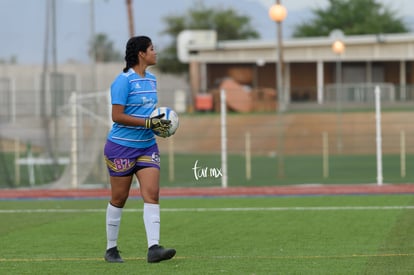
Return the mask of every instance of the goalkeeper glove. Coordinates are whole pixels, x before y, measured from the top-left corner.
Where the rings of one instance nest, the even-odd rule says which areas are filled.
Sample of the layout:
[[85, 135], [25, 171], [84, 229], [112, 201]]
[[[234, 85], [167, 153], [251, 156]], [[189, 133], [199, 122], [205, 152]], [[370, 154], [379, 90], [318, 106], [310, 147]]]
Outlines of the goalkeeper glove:
[[145, 128], [151, 129], [156, 132], [161, 136], [165, 137], [169, 136], [169, 130], [171, 126], [171, 120], [163, 119], [161, 118], [165, 116], [165, 114], [164, 113], [159, 115], [145, 119]]

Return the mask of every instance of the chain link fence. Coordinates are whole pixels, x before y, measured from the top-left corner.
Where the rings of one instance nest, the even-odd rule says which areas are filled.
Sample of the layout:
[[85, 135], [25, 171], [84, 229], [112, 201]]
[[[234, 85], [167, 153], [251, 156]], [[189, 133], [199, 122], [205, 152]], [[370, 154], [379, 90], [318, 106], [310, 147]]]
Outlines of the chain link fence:
[[[271, 112], [237, 113], [228, 110], [227, 121], [227, 134], [228, 176], [229, 186], [252, 185], [319, 184], [344, 183], [376, 183], [376, 142], [375, 113], [373, 101], [373, 85], [342, 86], [344, 90], [338, 98], [337, 87], [326, 87], [324, 104], [311, 103], [291, 104], [286, 113]], [[1, 175], [0, 188], [37, 187], [52, 188], [82, 188], [108, 186], [108, 177], [103, 158], [103, 149], [110, 123], [109, 91], [93, 91], [79, 90], [72, 75], [52, 74], [47, 76], [46, 90], [14, 90], [12, 79], [0, 78], [0, 159]], [[188, 104], [188, 91], [172, 91], [168, 89], [159, 89], [160, 104], [179, 109], [180, 127], [176, 135], [168, 139], [159, 139], [162, 161], [161, 186], [220, 186], [222, 177], [222, 145], [221, 118], [219, 113], [210, 111], [196, 112], [186, 112]], [[382, 137], [384, 181], [391, 183], [413, 182], [414, 148], [414, 127], [412, 123], [412, 87], [396, 87], [386, 84], [381, 86], [383, 104], [382, 121]]]

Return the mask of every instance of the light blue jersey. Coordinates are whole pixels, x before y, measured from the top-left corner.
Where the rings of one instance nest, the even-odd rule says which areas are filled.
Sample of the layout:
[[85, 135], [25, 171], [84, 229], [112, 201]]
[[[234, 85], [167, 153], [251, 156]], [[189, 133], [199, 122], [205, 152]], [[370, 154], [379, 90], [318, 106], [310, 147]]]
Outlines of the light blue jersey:
[[[111, 105], [117, 104], [125, 106], [124, 112], [129, 115], [141, 118], [148, 118], [156, 106], [158, 101], [157, 94], [157, 86], [156, 77], [151, 73], [146, 71], [145, 78], [135, 73], [134, 69], [129, 69], [129, 71], [125, 73], [121, 73], [114, 81], [111, 86]], [[121, 145], [136, 148], [146, 148], [155, 144], [156, 140], [153, 131], [142, 126], [127, 126], [114, 122], [112, 128], [108, 135], [108, 139], [113, 142]]]

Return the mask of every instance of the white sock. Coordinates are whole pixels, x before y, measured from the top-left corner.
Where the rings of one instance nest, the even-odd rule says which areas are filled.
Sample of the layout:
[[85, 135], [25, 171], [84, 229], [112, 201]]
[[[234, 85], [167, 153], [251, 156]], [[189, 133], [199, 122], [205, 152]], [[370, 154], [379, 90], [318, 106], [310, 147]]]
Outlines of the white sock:
[[148, 248], [154, 245], [158, 245], [159, 244], [160, 234], [160, 208], [159, 204], [154, 204], [144, 203], [143, 212], [143, 218], [146, 231], [147, 238], [148, 244]]
[[117, 241], [118, 237], [121, 218], [123, 208], [119, 208], [114, 206], [109, 203], [108, 204], [106, 214], [106, 223], [107, 245], [107, 249], [117, 246]]

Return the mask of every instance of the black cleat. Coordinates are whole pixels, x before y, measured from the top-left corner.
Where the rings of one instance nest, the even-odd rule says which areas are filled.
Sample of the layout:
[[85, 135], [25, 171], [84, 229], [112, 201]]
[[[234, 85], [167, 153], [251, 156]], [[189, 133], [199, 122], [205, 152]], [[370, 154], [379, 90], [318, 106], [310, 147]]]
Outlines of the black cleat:
[[122, 263], [124, 262], [119, 253], [120, 252], [117, 248], [117, 246], [116, 246], [107, 250], [104, 257], [105, 261], [112, 263]]
[[147, 262], [150, 263], [157, 263], [164, 260], [168, 260], [172, 258], [176, 254], [176, 250], [174, 249], [165, 249], [164, 247], [157, 245], [153, 245], [148, 249]]

